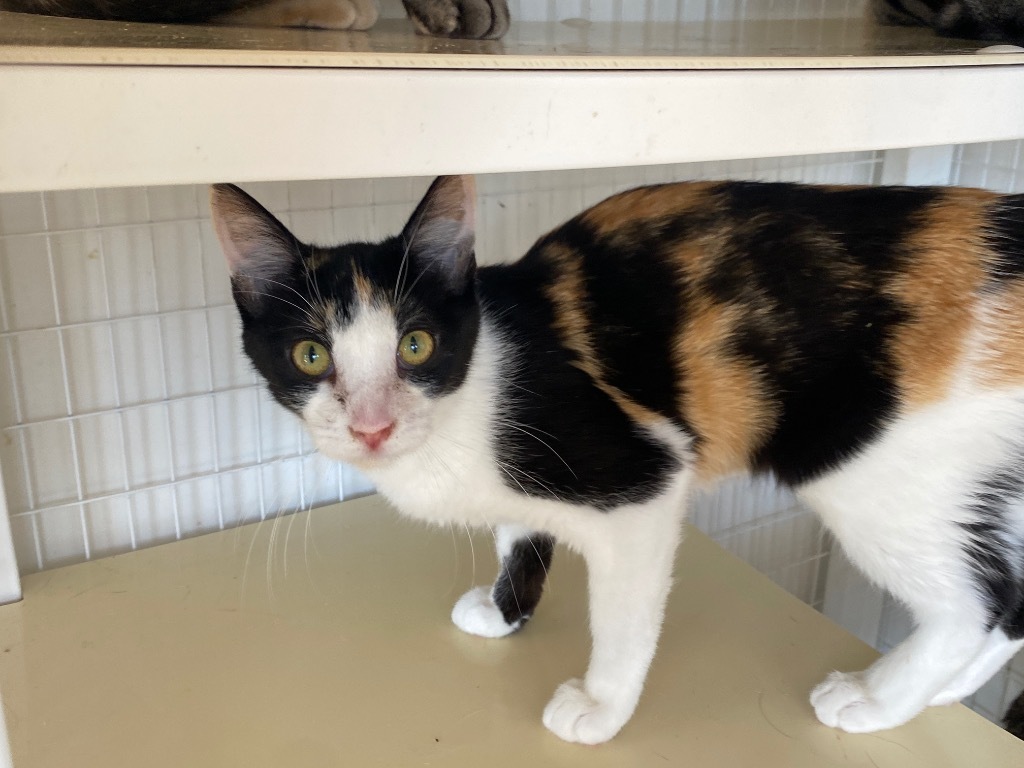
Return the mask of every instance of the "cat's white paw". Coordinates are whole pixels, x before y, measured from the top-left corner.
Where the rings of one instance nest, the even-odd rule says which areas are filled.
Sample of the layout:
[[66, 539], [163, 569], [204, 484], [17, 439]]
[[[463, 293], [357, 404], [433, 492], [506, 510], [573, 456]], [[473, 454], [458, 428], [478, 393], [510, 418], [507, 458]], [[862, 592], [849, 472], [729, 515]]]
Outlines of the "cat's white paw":
[[517, 630], [521, 625], [521, 620], [509, 625], [505, 620], [500, 610], [491, 599], [489, 587], [480, 587], [472, 588], [458, 600], [452, 610], [451, 619], [456, 626], [466, 633], [491, 638], [503, 637]]
[[586, 692], [583, 681], [579, 679], [572, 679], [559, 686], [543, 713], [543, 724], [556, 735], [566, 741], [592, 745], [607, 741], [616, 735], [632, 714], [632, 710], [624, 712], [606, 703], [599, 702]]
[[860, 674], [833, 672], [811, 692], [810, 701], [820, 722], [831, 727], [835, 727], [850, 733], [866, 733], [896, 727], [910, 719], [914, 713], [907, 714], [894, 711], [871, 696]]

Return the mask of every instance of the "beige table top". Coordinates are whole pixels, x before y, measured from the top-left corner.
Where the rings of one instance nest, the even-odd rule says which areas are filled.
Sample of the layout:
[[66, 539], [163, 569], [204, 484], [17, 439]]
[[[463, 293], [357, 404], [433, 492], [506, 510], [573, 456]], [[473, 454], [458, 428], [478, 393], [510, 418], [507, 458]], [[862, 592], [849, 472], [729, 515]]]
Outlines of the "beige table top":
[[692, 531], [683, 547], [663, 642], [636, 716], [613, 742], [594, 749], [563, 743], [542, 728], [539, 713], [559, 681], [582, 672], [588, 647], [583, 572], [578, 558], [558, 552], [549, 590], [530, 626], [518, 636], [492, 641], [464, 635], [448, 622], [449, 607], [463, 590], [492, 576], [493, 558], [478, 539], [474, 562], [467, 538], [401, 521], [373, 497], [313, 512], [30, 576], [24, 580], [25, 601], [0, 608], [0, 681], [16, 768], [181, 767], [472, 766], [717, 766], [762, 768], [1024, 766], [1024, 744], [961, 706], [930, 710], [906, 727], [875, 735], [848, 735], [817, 724], [806, 700], [808, 689], [832, 667], [858, 667], [870, 661], [874, 652], [699, 534]]
[[407, 20], [382, 20], [368, 32], [141, 24], [59, 18], [0, 12], [0, 63], [77, 64], [453, 69], [644, 70], [911, 67], [1024, 64], [1024, 52], [975, 54], [987, 43], [940, 38], [924, 28], [879, 26], [863, 18], [756, 21], [713, 20], [676, 23], [592, 23], [578, 18], [556, 23], [515, 23], [502, 41], [447, 40], [416, 35]]

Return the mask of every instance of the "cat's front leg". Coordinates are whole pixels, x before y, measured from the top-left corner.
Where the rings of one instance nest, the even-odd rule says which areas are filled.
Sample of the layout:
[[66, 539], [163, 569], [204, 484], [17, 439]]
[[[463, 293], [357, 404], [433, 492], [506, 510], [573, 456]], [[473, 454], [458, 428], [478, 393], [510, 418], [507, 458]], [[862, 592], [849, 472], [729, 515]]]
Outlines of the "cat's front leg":
[[462, 596], [453, 608], [452, 621], [465, 632], [484, 637], [503, 637], [521, 628], [531, 617], [540, 599], [553, 553], [554, 539], [547, 535], [531, 531], [520, 526], [498, 525], [495, 531], [495, 541], [499, 562], [498, 576], [491, 587], [476, 587]]
[[614, 511], [596, 520], [581, 549], [587, 563], [590, 598], [590, 620], [593, 642], [589, 666], [584, 678], [570, 680], [559, 687], [543, 713], [543, 722], [547, 728], [564, 740], [588, 744], [597, 744], [611, 739], [631, 717], [638, 703], [659, 637], [672, 575], [675, 551], [679, 540], [683, 507], [681, 501], [677, 506], [663, 504], [656, 508], [633, 508]]

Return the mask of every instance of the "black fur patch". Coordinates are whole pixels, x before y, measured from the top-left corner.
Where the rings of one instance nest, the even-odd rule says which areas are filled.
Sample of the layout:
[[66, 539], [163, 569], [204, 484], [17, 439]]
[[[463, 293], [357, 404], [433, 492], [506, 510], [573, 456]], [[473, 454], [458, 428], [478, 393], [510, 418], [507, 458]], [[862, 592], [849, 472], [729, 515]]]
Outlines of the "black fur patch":
[[1024, 693], [1021, 693], [1011, 704], [1005, 715], [1004, 720], [1006, 730], [1020, 739], [1024, 739]]
[[494, 585], [493, 598], [507, 624], [525, 623], [532, 615], [541, 598], [545, 581], [552, 562], [554, 547], [554, 538], [541, 534], [534, 534], [529, 537], [518, 540], [513, 546], [511, 551], [502, 561], [498, 577]]
[[681, 289], [672, 266], [662, 253], [662, 247], [672, 241], [655, 223], [638, 223], [617, 232], [612, 236], [601, 238], [577, 218], [556, 230], [551, 239], [579, 253], [588, 299], [586, 310], [599, 357], [605, 365], [607, 382], [651, 410], [678, 422], [678, 381], [671, 365], [673, 344], [679, 325]]
[[1021, 532], [1009, 530], [1011, 508], [1024, 502], [1024, 453], [1004, 468], [994, 472], [983, 480], [972, 495], [968, 506], [975, 513], [977, 520], [962, 525], [968, 535], [968, 539], [964, 546], [965, 553], [973, 569], [978, 586], [987, 603], [989, 614], [988, 629], [1001, 628], [1011, 640], [1024, 638], [1024, 576], [1024, 554], [1016, 544]]
[[502, 362], [503, 386], [494, 447], [508, 487], [538, 497], [591, 505], [607, 510], [626, 502], [641, 502], [661, 492], [676, 461], [663, 446], [644, 434], [573, 362], [571, 355], [555, 341], [551, 328], [553, 320], [551, 308], [542, 290], [551, 268], [535, 259], [512, 265], [480, 269], [480, 290], [488, 316], [500, 318], [500, 331], [516, 350], [514, 359]]
[[1024, 194], [999, 198], [990, 211], [986, 239], [996, 257], [990, 268], [993, 283], [999, 284], [1024, 278]]
[[[504, 386], [495, 442], [497, 456], [509, 487], [531, 495], [609, 510], [624, 503], [648, 501], [662, 491], [678, 461], [634, 422], [574, 364], [574, 355], [559, 344], [553, 331], [554, 313], [543, 289], [554, 280], [552, 268], [542, 255], [545, 238], [516, 264], [480, 269], [479, 289], [487, 314], [498, 319], [501, 331], [515, 350], [515, 359], [502, 363]], [[601, 360], [613, 371], [626, 371], [629, 363], [607, 353], [620, 347], [611, 337], [635, 332], [629, 326], [609, 327], [592, 328], [594, 343], [602, 346]], [[642, 370], [628, 371], [625, 375], [637, 377], [669, 365], [664, 357], [641, 360]], [[603, 279], [612, 279], [619, 288], [623, 281], [613, 273], [605, 276], [586, 274], [588, 290]], [[577, 231], [567, 245], [582, 247], [584, 242]], [[611, 292], [612, 286], [601, 286], [598, 290]]]
[[898, 391], [891, 375], [895, 369], [887, 349], [893, 327], [907, 319], [906, 313], [882, 288], [904, 263], [903, 239], [914, 228], [916, 215], [937, 197], [934, 190], [899, 188], [852, 189], [829, 191], [786, 184], [723, 184], [729, 208], [731, 241], [704, 289], [723, 302], [739, 304], [751, 310], [733, 340], [734, 354], [751, 362], [764, 376], [780, 410], [778, 425], [755, 456], [755, 466], [775, 473], [784, 482], [798, 485], [834, 468], [876, 438], [896, 409]]

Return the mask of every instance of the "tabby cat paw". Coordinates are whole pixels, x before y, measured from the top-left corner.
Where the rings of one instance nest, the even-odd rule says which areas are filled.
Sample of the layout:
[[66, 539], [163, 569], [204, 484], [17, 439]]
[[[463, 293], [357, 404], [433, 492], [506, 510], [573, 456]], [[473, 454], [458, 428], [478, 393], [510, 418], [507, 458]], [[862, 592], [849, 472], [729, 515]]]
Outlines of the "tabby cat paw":
[[460, 629], [469, 634], [492, 638], [503, 637], [519, 629], [523, 622], [518, 621], [513, 624], [508, 624], [499, 608], [492, 601], [489, 588], [480, 586], [470, 590], [459, 599], [453, 608], [451, 616], [453, 623]]
[[903, 712], [878, 700], [871, 695], [860, 674], [833, 672], [812, 691], [810, 701], [820, 722], [831, 727], [835, 727], [850, 733], [866, 733], [896, 727], [910, 720], [916, 712]]
[[480, 39], [498, 39], [508, 31], [510, 17], [506, 0], [402, 0], [408, 15], [420, 33], [433, 36]]
[[543, 713], [543, 724], [556, 735], [566, 741], [592, 745], [607, 741], [617, 734], [632, 714], [632, 710], [625, 712], [609, 704], [600, 702], [587, 693], [582, 680], [572, 679], [559, 686]]

